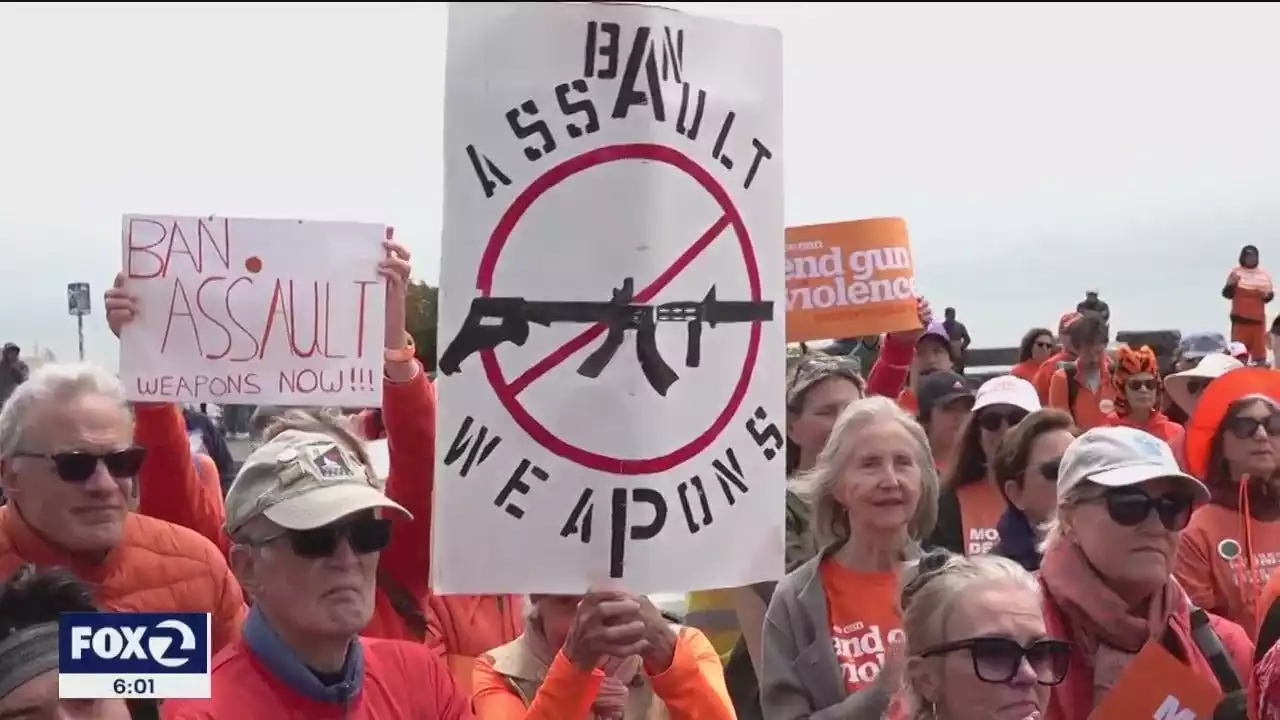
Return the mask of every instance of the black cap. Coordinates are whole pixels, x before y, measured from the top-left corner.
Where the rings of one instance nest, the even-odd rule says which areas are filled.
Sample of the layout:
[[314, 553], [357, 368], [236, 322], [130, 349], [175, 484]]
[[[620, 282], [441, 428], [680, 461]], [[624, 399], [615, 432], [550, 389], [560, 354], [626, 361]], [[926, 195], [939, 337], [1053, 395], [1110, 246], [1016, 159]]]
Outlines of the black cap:
[[935, 408], [944, 406], [957, 399], [964, 398], [975, 399], [975, 394], [968, 382], [963, 376], [951, 371], [937, 371], [921, 377], [918, 382], [917, 395], [917, 401], [920, 418], [927, 418]]
[[3, 349], [5, 352], [12, 351], [21, 352], [19, 347], [16, 343], [9, 342], [4, 345]]

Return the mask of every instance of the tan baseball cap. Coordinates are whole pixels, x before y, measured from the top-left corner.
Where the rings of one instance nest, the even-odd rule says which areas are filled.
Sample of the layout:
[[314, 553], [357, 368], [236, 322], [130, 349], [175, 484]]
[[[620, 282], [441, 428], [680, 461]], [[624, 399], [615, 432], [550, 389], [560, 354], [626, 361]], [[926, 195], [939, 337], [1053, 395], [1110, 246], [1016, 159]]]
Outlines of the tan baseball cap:
[[385, 481], [334, 438], [326, 434], [287, 429], [258, 448], [245, 460], [225, 499], [227, 533], [234, 534], [253, 518], [264, 516], [281, 527], [291, 530], [307, 530], [322, 527], [352, 513], [379, 508], [393, 509], [411, 517], [407, 510], [387, 497], [384, 491]]

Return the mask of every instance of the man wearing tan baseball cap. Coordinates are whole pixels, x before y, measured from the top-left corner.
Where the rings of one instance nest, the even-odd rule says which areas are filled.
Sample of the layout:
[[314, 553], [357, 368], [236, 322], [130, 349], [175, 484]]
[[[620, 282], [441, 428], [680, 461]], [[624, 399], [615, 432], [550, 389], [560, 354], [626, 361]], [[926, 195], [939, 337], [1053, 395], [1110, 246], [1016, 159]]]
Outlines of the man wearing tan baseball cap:
[[412, 716], [457, 720], [470, 717], [469, 703], [443, 662], [422, 643], [360, 637], [378, 605], [387, 601], [376, 588], [379, 553], [388, 546], [393, 528], [388, 514], [409, 515], [405, 509], [387, 497], [363, 444], [336, 418], [291, 411], [266, 432], [266, 442], [247, 458], [226, 496], [226, 529], [232, 540], [231, 565], [253, 603], [240, 640], [214, 660], [212, 699], [165, 701], [166, 718], [244, 718], [244, 708], [253, 708], [253, 717], [327, 716], [374, 717]]
[[364, 459], [344, 447], [339, 439], [325, 433], [286, 430], [249, 455], [226, 496], [226, 530], [234, 539], [241, 529], [260, 516], [286, 530], [305, 531], [323, 527], [353, 513], [383, 508], [409, 515], [408, 511], [384, 495], [383, 482]]

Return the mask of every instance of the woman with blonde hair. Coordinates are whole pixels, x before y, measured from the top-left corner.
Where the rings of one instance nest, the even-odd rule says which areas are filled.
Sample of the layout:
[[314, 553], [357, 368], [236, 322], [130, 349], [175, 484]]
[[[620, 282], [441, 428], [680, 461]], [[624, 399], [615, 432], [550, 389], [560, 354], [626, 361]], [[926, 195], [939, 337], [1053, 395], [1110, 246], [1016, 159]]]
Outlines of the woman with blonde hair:
[[1181, 471], [1168, 444], [1143, 431], [1124, 427], [1100, 427], [1085, 432], [1070, 444], [1063, 456], [1058, 475], [1057, 514], [1046, 535], [1040, 578], [1045, 591], [1044, 614], [1049, 634], [1072, 642], [1071, 671], [1063, 683], [1053, 689], [1046, 718], [1087, 719], [1139, 652], [1152, 640], [1160, 643], [1191, 671], [1226, 694], [1240, 689], [1240, 675], [1251, 667], [1252, 644], [1241, 626], [1196, 607], [1172, 574], [1180, 534], [1189, 522], [1193, 508], [1207, 500], [1210, 492], [1195, 478]]
[[895, 720], [1024, 720], [1041, 717], [1048, 704], [1050, 688], [1062, 682], [1068, 671], [1070, 648], [1067, 642], [1049, 637], [1042, 609], [1042, 590], [1035, 577], [1011, 561], [994, 555], [964, 557], [937, 550], [921, 559], [914, 577], [904, 585], [901, 597], [906, 644], [906, 664], [900, 705], [889, 716]]
[[764, 717], [773, 720], [881, 718], [899, 682], [900, 667], [884, 660], [902, 640], [902, 624], [898, 609], [899, 572], [904, 563], [920, 556], [919, 543], [933, 528], [937, 513], [938, 477], [922, 427], [895, 403], [881, 396], [856, 401], [843, 410], [809, 478], [812, 509], [812, 526], [823, 552], [786, 576], [778, 585], [766, 614], [762, 645], [761, 702]]

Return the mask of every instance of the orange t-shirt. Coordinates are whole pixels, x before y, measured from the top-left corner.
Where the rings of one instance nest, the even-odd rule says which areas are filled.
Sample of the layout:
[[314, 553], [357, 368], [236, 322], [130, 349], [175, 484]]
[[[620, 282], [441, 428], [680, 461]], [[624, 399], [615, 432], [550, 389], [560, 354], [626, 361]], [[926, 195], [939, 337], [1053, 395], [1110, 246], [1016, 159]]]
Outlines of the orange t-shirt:
[[964, 555], [973, 555], [986, 554], [994, 548], [1000, 538], [995, 526], [1006, 508], [1006, 502], [994, 484], [984, 479], [963, 486], [956, 490], [956, 496], [960, 506], [961, 520], [964, 536]]
[[1211, 503], [1196, 510], [1181, 537], [1175, 565], [1175, 575], [1194, 604], [1240, 625], [1254, 636], [1260, 618], [1255, 617], [1255, 609], [1262, 591], [1280, 560], [1280, 521], [1251, 521], [1253, 556], [1252, 568], [1248, 567], [1244, 555], [1242, 517], [1240, 512]]
[[1106, 424], [1113, 427], [1117, 426], [1130, 427], [1142, 430], [1165, 441], [1173, 448], [1183, 445], [1185, 432], [1182, 426], [1172, 421], [1161, 412], [1157, 411], [1149, 417], [1147, 421], [1139, 423], [1135, 421], [1129, 416], [1122, 417], [1113, 412], [1106, 417]]
[[1065, 369], [1059, 368], [1053, 373], [1050, 385], [1048, 405], [1071, 413], [1077, 426], [1083, 431], [1107, 424], [1107, 415], [1114, 410], [1115, 390], [1112, 386], [1106, 362], [1099, 367], [1099, 383], [1097, 392], [1092, 390], [1084, 383], [1082, 376], [1078, 376], [1079, 388], [1074, 407], [1069, 407], [1069, 388]]
[[1023, 379], [1034, 384], [1037, 372], [1043, 363], [1042, 361], [1030, 360], [1026, 360], [1016, 364], [1010, 368], [1009, 374]]
[[873, 683], [883, 667], [888, 648], [904, 639], [898, 607], [898, 574], [894, 572], [871, 573], [849, 570], [828, 556], [820, 565], [820, 573], [827, 605], [833, 647], [849, 694], [856, 692]]

